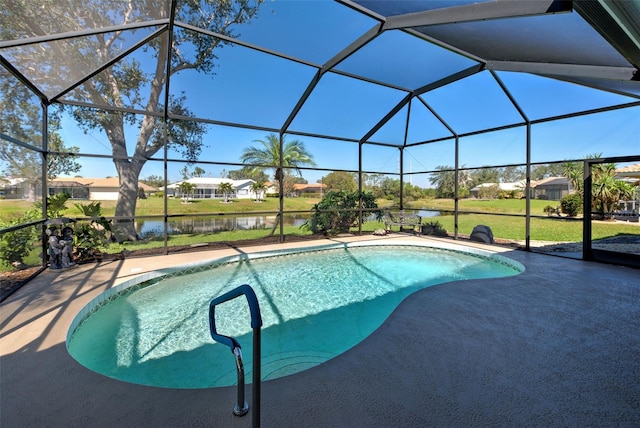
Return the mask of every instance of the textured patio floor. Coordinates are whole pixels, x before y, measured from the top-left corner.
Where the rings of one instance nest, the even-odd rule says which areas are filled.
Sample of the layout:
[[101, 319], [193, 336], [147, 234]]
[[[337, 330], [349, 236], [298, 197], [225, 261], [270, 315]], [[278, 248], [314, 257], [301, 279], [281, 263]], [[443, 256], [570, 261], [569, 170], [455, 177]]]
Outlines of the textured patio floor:
[[[520, 261], [527, 267], [523, 274], [507, 278], [446, 283], [422, 290], [408, 297], [378, 330], [353, 349], [313, 369], [262, 384], [261, 426], [267, 427], [590, 426], [640, 426], [640, 270], [489, 247], [483, 247]], [[156, 268], [220, 257], [238, 251], [232, 249], [83, 265], [63, 272], [44, 272], [0, 305], [0, 427], [250, 427], [251, 414], [239, 419], [231, 413], [236, 393], [235, 387], [200, 390], [174, 390], [128, 384], [88, 371], [67, 354], [65, 343], [67, 330], [77, 312], [92, 298], [120, 281]], [[265, 248], [252, 247], [241, 251], [259, 251]], [[251, 403], [251, 385], [247, 386], [248, 399]]]

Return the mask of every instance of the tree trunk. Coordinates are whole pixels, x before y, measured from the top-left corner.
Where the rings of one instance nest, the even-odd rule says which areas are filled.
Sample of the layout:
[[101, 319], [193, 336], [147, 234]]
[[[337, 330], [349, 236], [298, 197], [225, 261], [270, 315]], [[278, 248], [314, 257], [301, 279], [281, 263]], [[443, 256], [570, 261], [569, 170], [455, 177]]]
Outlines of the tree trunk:
[[139, 186], [138, 181], [140, 173], [146, 161], [144, 151], [149, 131], [145, 131], [150, 125], [143, 125], [133, 157], [128, 157], [122, 117], [113, 115], [110, 123], [103, 125], [112, 146], [113, 161], [119, 178], [119, 193], [115, 211], [115, 218], [112, 231], [117, 242], [121, 243], [125, 241], [136, 241], [141, 239], [135, 228], [135, 217]]
[[144, 162], [129, 161], [123, 160], [114, 160], [119, 176], [119, 195], [115, 212], [116, 219], [114, 220], [113, 231], [116, 239], [120, 244], [124, 241], [136, 241], [141, 239], [136, 231], [134, 219], [135, 215], [139, 188], [138, 183], [138, 178]]
[[280, 223], [280, 213], [278, 213], [277, 212], [275, 221], [276, 220], [272, 229], [269, 235], [269, 236], [273, 236], [276, 230]]

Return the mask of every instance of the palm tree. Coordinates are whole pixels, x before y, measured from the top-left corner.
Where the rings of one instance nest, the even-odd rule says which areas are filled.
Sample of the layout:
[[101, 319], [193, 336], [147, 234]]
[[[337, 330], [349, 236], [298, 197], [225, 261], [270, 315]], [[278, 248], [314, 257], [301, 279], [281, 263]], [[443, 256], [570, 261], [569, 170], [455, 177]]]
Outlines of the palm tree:
[[282, 162], [280, 162], [280, 142], [278, 136], [272, 133], [266, 136], [266, 140], [253, 140], [257, 143], [261, 143], [262, 147], [258, 147], [252, 146], [244, 149], [241, 159], [244, 164], [254, 165], [254, 170], [274, 169], [275, 173], [274, 176], [277, 181], [284, 176], [280, 177], [280, 167], [285, 168], [285, 176], [289, 168], [294, 169], [301, 176], [300, 166], [316, 166], [312, 155], [307, 152], [303, 142], [299, 140], [285, 141], [283, 136]]
[[592, 170], [593, 174], [592, 192], [593, 204], [594, 209], [602, 213], [604, 219], [611, 219], [619, 201], [624, 200], [631, 199], [635, 190], [633, 185], [615, 178], [616, 165], [612, 163], [594, 165]]
[[187, 203], [189, 198], [189, 194], [193, 193], [196, 187], [196, 185], [186, 181], [183, 181], [178, 187], [181, 192], [183, 197], [184, 203]]
[[262, 182], [253, 182], [250, 187], [256, 196], [256, 202], [260, 202], [260, 196], [262, 193], [266, 188], [265, 184]]
[[221, 182], [217, 189], [223, 193], [224, 201], [226, 203], [228, 203], [228, 195], [233, 192], [233, 187], [231, 183], [227, 182]]
[[583, 195], [583, 167], [581, 163], [575, 162], [566, 162], [563, 166], [563, 175], [568, 179], [576, 193]]
[[[253, 146], [245, 148], [241, 156], [241, 162], [254, 166], [253, 171], [260, 171], [266, 169], [274, 169], [274, 180], [281, 182], [281, 190], [284, 185], [284, 179], [290, 176], [290, 170], [294, 169], [299, 176], [301, 176], [300, 166], [316, 166], [312, 156], [306, 149], [303, 142], [299, 140], [286, 141], [282, 135], [282, 160], [280, 156], [280, 140], [278, 135], [272, 133], [267, 135], [265, 140], [254, 140], [255, 143], [260, 143], [262, 148]], [[281, 220], [278, 213], [271, 234], [272, 236]], [[280, 192], [281, 196], [285, 192]]]
[[[594, 210], [602, 215], [604, 219], [611, 219], [619, 201], [629, 199], [633, 197], [634, 189], [633, 185], [615, 178], [616, 172], [616, 163], [599, 163], [592, 166], [592, 170], [591, 203]], [[564, 164], [564, 171], [565, 175], [570, 181], [576, 190], [576, 193], [582, 196], [584, 192], [583, 185], [583, 166], [576, 162], [568, 162]], [[600, 154], [596, 154], [587, 157], [587, 159], [595, 159], [600, 158]]]

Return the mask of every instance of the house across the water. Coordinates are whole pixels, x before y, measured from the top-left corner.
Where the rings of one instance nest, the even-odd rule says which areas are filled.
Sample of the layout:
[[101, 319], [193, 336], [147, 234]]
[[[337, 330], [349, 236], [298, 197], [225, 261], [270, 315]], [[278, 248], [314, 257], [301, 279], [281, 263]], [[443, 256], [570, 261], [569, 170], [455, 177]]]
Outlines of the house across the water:
[[[230, 183], [232, 187], [232, 191], [226, 195], [231, 199], [249, 199], [257, 197], [251, 189], [251, 185], [255, 182], [251, 179], [237, 180], [233, 180], [224, 178], [204, 177], [194, 177], [179, 182], [173, 183], [167, 186], [167, 195], [177, 197], [187, 196], [192, 199], [208, 199], [212, 198], [223, 199], [225, 195], [220, 189], [221, 183]], [[180, 187], [185, 182], [192, 184], [195, 187], [190, 191], [188, 195], [184, 195]]]

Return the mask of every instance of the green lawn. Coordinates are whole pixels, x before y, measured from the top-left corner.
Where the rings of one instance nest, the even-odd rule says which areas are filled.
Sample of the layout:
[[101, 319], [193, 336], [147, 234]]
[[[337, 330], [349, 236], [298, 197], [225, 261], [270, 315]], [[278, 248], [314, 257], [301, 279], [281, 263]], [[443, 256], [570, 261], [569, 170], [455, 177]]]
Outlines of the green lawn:
[[[279, 209], [279, 200], [275, 198], [267, 198], [259, 203], [252, 200], [234, 200], [229, 203], [225, 203], [220, 200], [207, 199], [199, 200], [192, 200], [185, 204], [181, 199], [169, 198], [167, 204], [169, 215], [176, 214], [208, 214], [236, 212], [241, 213], [263, 211], [276, 213]], [[10, 220], [20, 217], [24, 211], [33, 208], [33, 203], [22, 200], [1, 200], [0, 205], [0, 213], [2, 220]], [[140, 217], [151, 216], [162, 216], [164, 212], [164, 202], [162, 198], [152, 198], [138, 200], [136, 211], [136, 216]], [[319, 202], [320, 198], [285, 198], [285, 210], [294, 211], [306, 211], [311, 209], [313, 205]], [[85, 205], [90, 202], [86, 201], [69, 200], [66, 204], [68, 208], [62, 215], [73, 218], [83, 217], [82, 213], [74, 206], [79, 203]], [[115, 213], [116, 201], [101, 201], [102, 214], [106, 217], [112, 217]]]
[[[459, 207], [461, 211], [481, 211], [487, 214], [460, 214], [459, 219], [459, 234], [469, 235], [476, 225], [483, 224], [489, 226], [496, 238], [515, 240], [525, 240], [525, 218], [506, 215], [495, 215], [491, 214], [525, 214], [525, 200], [460, 200]], [[539, 241], [566, 242], [582, 242], [582, 221], [546, 216], [543, 208], [548, 205], [556, 206], [558, 201], [531, 200], [532, 215], [545, 216], [531, 219], [531, 239]], [[169, 198], [168, 203], [169, 214], [203, 214], [267, 212], [277, 212], [279, 208], [278, 198], [268, 198], [260, 203], [250, 200], [237, 200], [230, 203], [224, 203], [219, 200], [200, 200], [185, 204], [179, 199]], [[203, 234], [199, 233], [172, 235], [168, 238], [169, 246], [196, 245], [212, 242], [231, 242], [264, 238], [270, 234], [271, 228], [250, 230], [237, 230]], [[640, 235], [640, 226], [631, 224], [600, 222], [592, 222], [593, 240], [624, 234]], [[33, 204], [25, 201], [1, 200], [0, 211], [3, 221], [17, 218], [27, 209], [32, 208]], [[141, 249], [158, 248], [164, 246], [163, 237], [157, 237], [144, 242], [113, 244], [105, 251], [116, 254], [125, 248], [130, 251]], [[138, 201], [137, 212], [138, 217], [163, 215], [164, 205], [162, 198], [151, 198]], [[453, 200], [430, 199], [407, 203], [407, 208], [438, 210], [450, 210], [453, 206]], [[285, 210], [296, 211], [308, 211], [320, 200], [316, 198], [285, 198]], [[454, 229], [454, 215], [443, 215], [436, 217], [423, 219], [423, 223], [430, 221], [437, 221], [451, 234]], [[284, 226], [285, 234], [289, 236], [310, 235], [309, 231], [296, 226]], [[105, 217], [114, 216], [116, 201], [104, 201], [101, 203]], [[83, 216], [74, 206], [78, 201], [70, 201], [65, 215], [71, 217]], [[364, 233], [370, 233], [384, 224], [375, 221], [366, 223], [363, 227]], [[382, 200], [378, 203], [382, 207], [390, 206], [390, 201]], [[31, 253], [40, 253], [42, 249], [38, 248]]]
[[[459, 234], [470, 234], [474, 226], [481, 224], [489, 226], [495, 237], [514, 240], [524, 240], [526, 235], [525, 230], [525, 218], [492, 214], [517, 214], [524, 215], [526, 211], [526, 201], [522, 199], [483, 200], [469, 199], [459, 200], [459, 211], [484, 212], [488, 214], [460, 214], [459, 219]], [[552, 217], [547, 217], [543, 209], [547, 206], [557, 207], [559, 201], [542, 200], [532, 199], [530, 202], [532, 215], [530, 228], [530, 239], [542, 241], [556, 241], [575, 242], [582, 241], [582, 224], [581, 220]], [[599, 239], [624, 234], [640, 235], [640, 226], [636, 225], [611, 222], [592, 222], [592, 239]], [[411, 208], [436, 210], [441, 209], [452, 209], [454, 201], [450, 199], [429, 199], [407, 203]], [[454, 216], [440, 215], [436, 220], [440, 222], [447, 231], [454, 232]], [[541, 219], [534, 216], [546, 216]]]
[[7, 222], [18, 218], [27, 210], [33, 208], [33, 203], [22, 200], [8, 200], [4, 199], [0, 201], [0, 219]]
[[[468, 214], [459, 216], [459, 233], [469, 235], [476, 225], [482, 224], [490, 227], [494, 236], [500, 238], [514, 240], [525, 240], [525, 217]], [[582, 221], [553, 218], [532, 218], [530, 228], [530, 239], [540, 241], [565, 242], [582, 242]], [[640, 235], [640, 225], [603, 222], [592, 222], [592, 239], [600, 239], [625, 234]], [[435, 218], [448, 232], [452, 233], [454, 229], [454, 216], [440, 216]]]
[[[526, 200], [522, 199], [502, 199], [490, 200], [468, 199], [461, 199], [459, 202], [459, 210], [464, 211], [495, 213], [526, 214]], [[454, 199], [424, 199], [422, 200], [407, 202], [407, 208], [435, 210], [454, 210]], [[554, 208], [560, 204], [559, 201], [532, 199], [530, 202], [532, 215], [546, 215], [544, 208], [549, 205]]]
[[[244, 199], [236, 200], [226, 203], [220, 200], [208, 199], [196, 200], [192, 200], [185, 204], [181, 199], [169, 198], [167, 204], [169, 214], [196, 214], [229, 213], [236, 212], [241, 213], [261, 211], [275, 212], [279, 210], [279, 202], [278, 198], [267, 198], [260, 202]], [[147, 198], [149, 199], [139, 200], [136, 211], [136, 215], [140, 216], [157, 215], [163, 215], [164, 206], [162, 198]], [[301, 211], [310, 210], [314, 204], [319, 202], [320, 198], [285, 198], [284, 202], [285, 210], [296, 211]], [[116, 201], [106, 201], [101, 204], [105, 216], [114, 216]]]
[[[229, 203], [211, 199], [193, 200], [186, 204], [181, 199], [169, 198], [167, 202], [169, 214], [207, 214], [218, 213], [268, 211], [279, 211], [279, 200], [275, 198], [267, 198], [258, 204], [253, 200], [235, 200]], [[525, 200], [512, 199], [490, 200], [461, 199], [459, 203], [459, 210], [493, 213], [525, 214]], [[33, 208], [33, 203], [22, 200], [0, 200], [0, 212], [3, 220], [17, 218], [26, 210]], [[164, 214], [164, 203], [162, 198], [151, 197], [146, 199], [138, 200], [136, 216], [151, 216]], [[452, 210], [455, 202], [451, 199], [425, 199], [406, 203], [406, 208], [413, 209], [444, 210]], [[314, 204], [319, 202], [320, 198], [285, 198], [285, 210], [298, 211], [310, 210]], [[550, 206], [555, 207], [559, 205], [559, 201], [531, 200], [531, 211], [533, 215], [545, 215], [543, 207]], [[82, 217], [81, 213], [74, 205], [78, 203], [87, 204], [87, 201], [69, 200], [67, 204], [68, 208], [63, 215], [70, 217]], [[103, 215], [109, 217], [114, 215], [115, 211], [116, 201], [101, 201]], [[388, 207], [393, 205], [393, 201], [383, 200], [378, 200], [379, 207]]]

